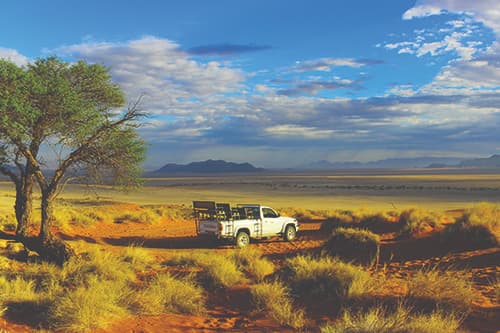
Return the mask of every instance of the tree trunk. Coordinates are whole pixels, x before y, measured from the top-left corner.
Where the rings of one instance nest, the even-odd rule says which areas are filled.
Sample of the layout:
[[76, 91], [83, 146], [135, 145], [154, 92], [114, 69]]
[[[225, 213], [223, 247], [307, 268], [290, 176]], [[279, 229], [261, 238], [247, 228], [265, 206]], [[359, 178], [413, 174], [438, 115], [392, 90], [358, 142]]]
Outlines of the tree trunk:
[[55, 197], [53, 193], [42, 189], [41, 218], [41, 227], [38, 239], [29, 241], [32, 250], [36, 251], [40, 255], [42, 259], [57, 263], [57, 264], [61, 265], [68, 261], [71, 257], [75, 256], [75, 253], [71, 247], [64, 241], [52, 235], [50, 228], [54, 219], [53, 212], [53, 205]]
[[39, 237], [42, 242], [48, 241], [52, 239], [52, 234], [50, 229], [52, 225], [54, 219], [53, 212], [53, 208], [54, 196], [50, 193], [46, 193], [49, 191], [42, 190], [41, 213], [41, 227]]
[[26, 237], [28, 233], [31, 222], [33, 197], [34, 178], [32, 174], [27, 176], [24, 176], [16, 186], [16, 195], [15, 210], [17, 222], [16, 235], [17, 239], [22, 239]]

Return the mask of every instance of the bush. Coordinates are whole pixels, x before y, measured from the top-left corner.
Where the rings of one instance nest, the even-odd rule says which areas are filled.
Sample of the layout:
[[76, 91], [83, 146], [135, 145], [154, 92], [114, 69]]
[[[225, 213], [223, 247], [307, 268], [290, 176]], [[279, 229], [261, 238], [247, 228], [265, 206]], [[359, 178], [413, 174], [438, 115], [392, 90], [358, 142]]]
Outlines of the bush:
[[410, 236], [418, 234], [423, 232], [428, 231], [441, 227], [442, 216], [439, 214], [415, 208], [411, 208], [401, 212], [399, 219], [400, 230], [398, 234], [402, 236]]
[[335, 258], [325, 257], [317, 259], [306, 256], [299, 256], [286, 260], [286, 265], [284, 270], [285, 274], [284, 279], [289, 279], [294, 293], [302, 297], [307, 297], [312, 299], [316, 299], [320, 298], [329, 301], [340, 301], [358, 299], [363, 297], [375, 289], [376, 284], [376, 280], [372, 278], [369, 272], [358, 266], [351, 264], [342, 262]]
[[452, 247], [456, 247], [470, 249], [479, 249], [500, 246], [500, 206], [488, 203], [482, 203], [466, 211], [462, 217], [458, 219], [455, 223], [447, 227], [442, 233], [442, 237], [445, 242]]
[[472, 302], [475, 296], [471, 280], [464, 271], [454, 271], [450, 270], [443, 272], [433, 269], [422, 269], [408, 279], [408, 295], [409, 299], [421, 304], [425, 307], [434, 306], [440, 308], [447, 308], [466, 313], [470, 311], [472, 306]]
[[160, 314], [166, 312], [170, 312], [194, 314], [199, 314], [205, 312], [205, 301], [202, 289], [197, 286], [192, 279], [188, 278], [181, 280], [174, 277], [168, 274], [163, 274], [155, 277], [146, 288], [138, 291], [134, 297], [132, 307], [135, 313], [153, 315]]
[[129, 295], [129, 289], [122, 283], [118, 283], [115, 281], [101, 281], [94, 277], [88, 281], [87, 286], [81, 286], [73, 290], [69, 290], [56, 299], [50, 309], [49, 316], [50, 322], [56, 329], [60, 329], [68, 331], [87, 331], [105, 327], [115, 320], [126, 316], [130, 313], [127, 311]]
[[254, 285], [251, 290], [252, 299], [258, 310], [268, 312], [280, 325], [289, 326], [298, 329], [304, 327], [306, 322], [305, 318], [304, 311], [300, 309], [293, 309], [292, 301], [287, 290], [281, 282], [271, 282], [269, 283], [262, 283]]
[[333, 231], [331, 237], [323, 244], [321, 251], [322, 255], [336, 256], [347, 261], [353, 261], [362, 264], [372, 264], [378, 260], [380, 248], [380, 240], [379, 236], [367, 230], [363, 230], [350, 228], [338, 228]]
[[433, 333], [437, 332], [446, 333], [452, 333], [456, 332], [460, 324], [460, 320], [453, 314], [445, 314], [441, 312], [433, 312], [427, 315], [412, 315], [409, 310], [400, 306], [395, 312], [381, 307], [373, 308], [365, 312], [355, 312], [345, 311], [339, 320], [332, 324], [327, 325], [321, 328], [321, 333], [401, 333], [405, 332], [410, 333]]
[[237, 264], [239, 269], [245, 272], [258, 281], [262, 281], [266, 277], [274, 272], [274, 265], [268, 260], [262, 257], [262, 252], [254, 248], [250, 247], [246, 247], [241, 249], [236, 250], [232, 255]]

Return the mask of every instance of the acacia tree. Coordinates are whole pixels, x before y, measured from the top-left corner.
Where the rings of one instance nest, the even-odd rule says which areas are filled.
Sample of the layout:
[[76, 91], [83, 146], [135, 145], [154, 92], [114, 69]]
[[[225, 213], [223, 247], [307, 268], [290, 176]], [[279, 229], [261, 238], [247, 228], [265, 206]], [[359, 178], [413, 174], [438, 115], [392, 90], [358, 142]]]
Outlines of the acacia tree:
[[[56, 197], [73, 175], [96, 181], [103, 175], [114, 183], [127, 186], [137, 185], [141, 170], [140, 166], [144, 158], [145, 145], [136, 132], [139, 121], [146, 115], [138, 109], [139, 101], [122, 111], [125, 104], [125, 98], [119, 86], [113, 83], [107, 69], [100, 65], [90, 64], [80, 61], [74, 64], [67, 64], [54, 57], [44, 59], [40, 59], [31, 64], [24, 70], [29, 94], [19, 103], [9, 103], [14, 106], [5, 111], [2, 119], [6, 121], [0, 127], [0, 135], [11, 149], [3, 149], [4, 155], [10, 151], [10, 160], [16, 160], [19, 155], [24, 161], [24, 166], [30, 177], [35, 177], [40, 188], [41, 196], [41, 227], [38, 239], [26, 239], [24, 243], [45, 258], [62, 263], [72, 255], [71, 249], [58, 239], [53, 236], [50, 229], [54, 219], [53, 212]], [[47, 166], [53, 167], [53, 172], [46, 172]]]
[[16, 134], [19, 139], [24, 141], [27, 146], [29, 146], [34, 155], [37, 156], [40, 144], [39, 138], [35, 135], [30, 135], [23, 130], [30, 121], [26, 116], [31, 112], [29, 103], [27, 103], [27, 98], [29, 94], [29, 81], [27, 73], [21, 68], [7, 61], [0, 59], [0, 172], [4, 174], [10, 178], [14, 184], [16, 189], [15, 212], [17, 222], [16, 235], [19, 239], [26, 237], [31, 220], [32, 208], [32, 194], [35, 183], [33, 167], [31, 163], [23, 163], [23, 156], [13, 143], [8, 139], [9, 134]]

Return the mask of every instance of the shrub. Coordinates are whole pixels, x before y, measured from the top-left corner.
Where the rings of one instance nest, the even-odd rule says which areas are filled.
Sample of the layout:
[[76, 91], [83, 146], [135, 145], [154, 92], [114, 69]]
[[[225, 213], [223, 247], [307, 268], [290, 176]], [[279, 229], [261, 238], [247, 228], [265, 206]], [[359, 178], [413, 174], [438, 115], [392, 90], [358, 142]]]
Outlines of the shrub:
[[246, 247], [241, 249], [236, 250], [232, 255], [237, 264], [239, 269], [245, 272], [258, 281], [262, 281], [266, 277], [274, 272], [274, 265], [268, 260], [262, 257], [262, 252], [254, 248], [250, 247]]
[[399, 219], [399, 223], [400, 227], [399, 235], [406, 236], [410, 236], [427, 231], [432, 230], [438, 227], [441, 227], [442, 216], [439, 214], [415, 208], [411, 208], [401, 212]]
[[299, 256], [286, 260], [285, 274], [285, 278], [291, 280], [291, 285], [294, 292], [301, 297], [319, 298], [331, 301], [340, 300], [356, 299], [361, 298], [375, 289], [376, 283], [375, 279], [371, 277], [369, 272], [358, 266], [351, 264], [342, 262], [335, 258], [325, 257], [317, 259], [306, 256]]
[[451, 246], [470, 249], [477, 249], [500, 246], [500, 206], [488, 203], [482, 203], [466, 211], [462, 217], [458, 219], [455, 223], [447, 227], [442, 234], [443, 240]]
[[472, 306], [472, 302], [475, 296], [471, 280], [464, 271], [454, 271], [450, 270], [442, 272], [434, 268], [435, 269], [423, 269], [418, 271], [408, 279], [408, 298], [418, 303], [421, 302], [424, 307], [432, 306], [436, 306], [440, 308], [447, 307], [462, 312], [469, 312]]
[[373, 333], [401, 333], [405, 332], [412, 333], [432, 333], [437, 332], [448, 333], [452, 333], [456, 332], [460, 324], [460, 320], [453, 314], [445, 314], [441, 312], [434, 312], [428, 315], [412, 315], [409, 310], [400, 306], [396, 311], [390, 311], [382, 307], [373, 308], [365, 312], [355, 312], [345, 311], [339, 320], [332, 324], [329, 324], [321, 328], [321, 333], [364, 333], [368, 332]]
[[127, 316], [129, 314], [127, 310], [129, 295], [128, 293], [129, 289], [122, 283], [118, 283], [115, 281], [101, 281], [97, 278], [93, 277], [88, 282], [86, 286], [81, 286], [73, 290], [69, 290], [56, 299], [50, 309], [49, 316], [50, 322], [56, 329], [60, 329], [68, 331], [87, 331], [105, 327], [114, 320]]
[[304, 311], [300, 309], [293, 309], [292, 301], [287, 290], [281, 282], [271, 282], [269, 283], [262, 283], [254, 285], [251, 290], [252, 299], [258, 310], [268, 312], [280, 325], [289, 326], [298, 329], [304, 327], [306, 322], [305, 318]]
[[367, 230], [363, 230], [350, 228], [337, 228], [332, 233], [329, 239], [324, 244], [320, 252], [324, 255], [336, 256], [344, 260], [357, 262], [363, 264], [371, 264], [378, 260], [380, 248], [380, 240], [379, 236]]
[[202, 289], [197, 286], [189, 277], [182, 280], [175, 278], [168, 274], [163, 274], [155, 277], [146, 288], [138, 291], [134, 297], [132, 307], [136, 313], [153, 315], [167, 312], [171, 312], [195, 314], [203, 313], [205, 309], [204, 305], [205, 301]]

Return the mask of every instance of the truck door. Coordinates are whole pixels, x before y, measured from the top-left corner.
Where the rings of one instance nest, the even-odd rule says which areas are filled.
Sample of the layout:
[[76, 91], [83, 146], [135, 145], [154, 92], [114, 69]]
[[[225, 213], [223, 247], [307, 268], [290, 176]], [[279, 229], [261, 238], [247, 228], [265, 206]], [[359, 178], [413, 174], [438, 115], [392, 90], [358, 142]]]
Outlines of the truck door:
[[273, 209], [265, 207], [262, 207], [263, 229], [263, 234], [264, 236], [269, 235], [275, 235], [280, 233], [282, 228], [281, 218], [280, 220], [279, 216], [280, 215], [273, 210]]

